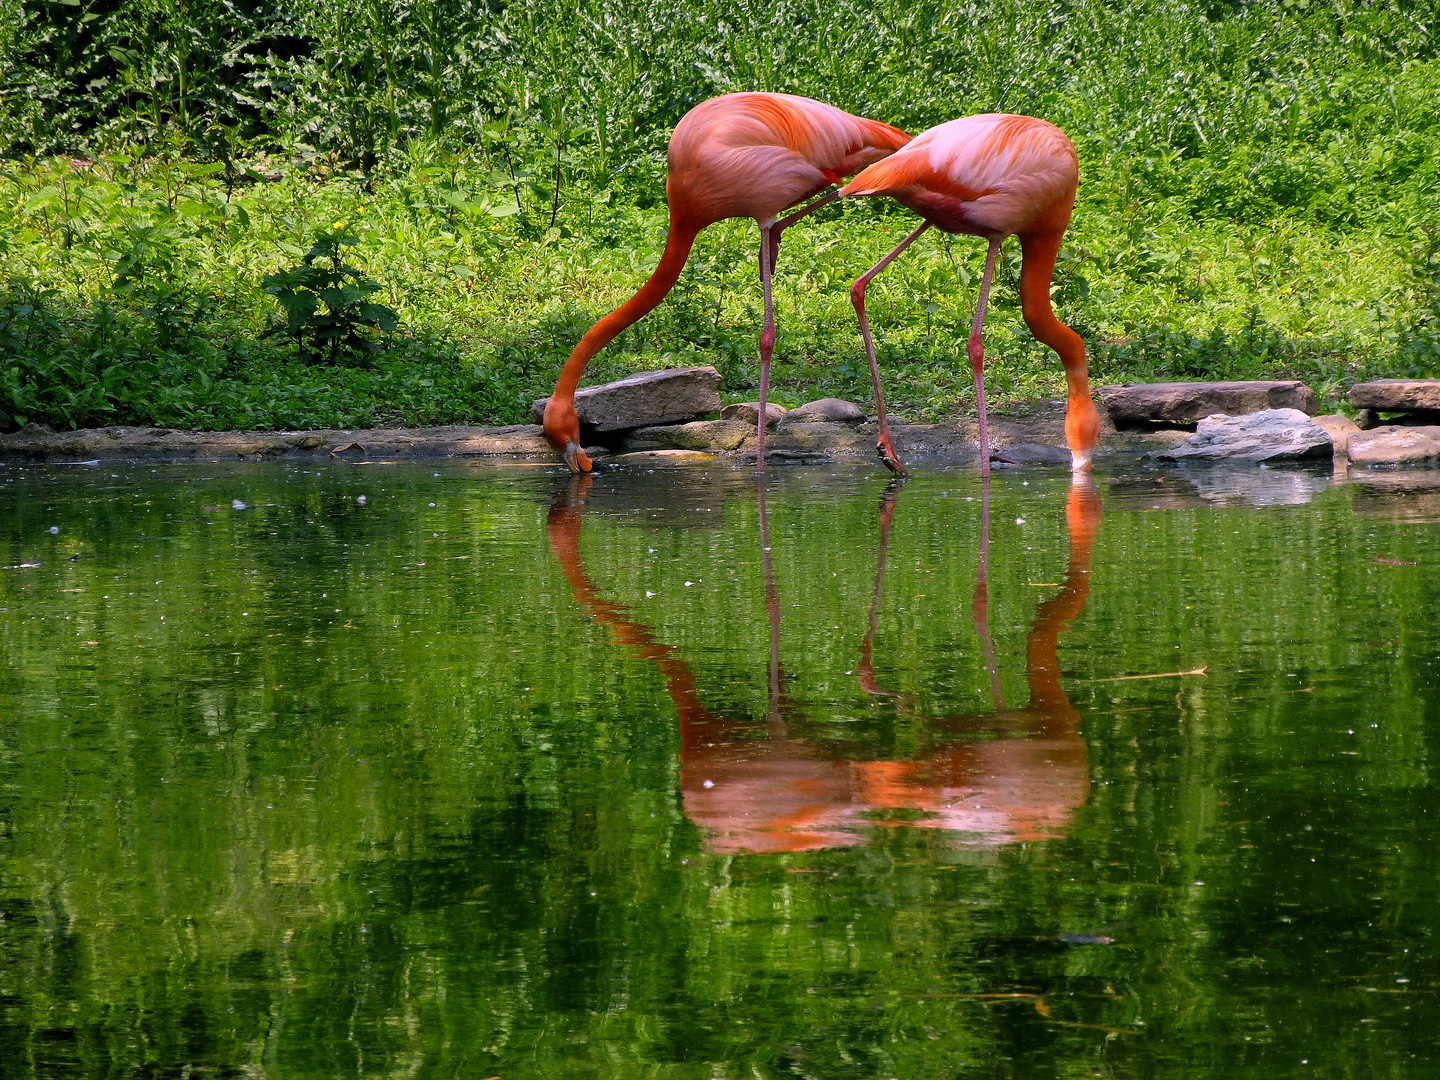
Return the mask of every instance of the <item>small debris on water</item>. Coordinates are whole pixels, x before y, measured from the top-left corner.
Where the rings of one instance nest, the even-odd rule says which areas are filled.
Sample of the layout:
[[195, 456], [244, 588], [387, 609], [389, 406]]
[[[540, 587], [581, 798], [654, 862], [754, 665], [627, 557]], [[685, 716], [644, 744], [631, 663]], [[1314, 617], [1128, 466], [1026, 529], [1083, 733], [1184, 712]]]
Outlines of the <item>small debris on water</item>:
[[367, 498], [365, 495], [361, 495], [356, 497], [357, 504], [363, 505], [367, 503]]
[[703, 781], [702, 786], [707, 789], [713, 788], [715, 786], [712, 780], [707, 779]]
[[232, 509], [237, 510], [245, 510], [249, 508], [247, 504], [242, 500], [238, 499], [234, 499], [232, 502]]
[[59, 527], [53, 526], [49, 528], [48, 532], [53, 535], [58, 535], [60, 531]]

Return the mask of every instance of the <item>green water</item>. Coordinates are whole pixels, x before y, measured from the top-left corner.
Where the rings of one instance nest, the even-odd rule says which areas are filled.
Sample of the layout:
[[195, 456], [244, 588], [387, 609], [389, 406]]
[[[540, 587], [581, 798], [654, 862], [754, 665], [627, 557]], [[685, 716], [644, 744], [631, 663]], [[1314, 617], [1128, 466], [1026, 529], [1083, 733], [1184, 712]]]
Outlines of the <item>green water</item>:
[[34, 467], [0, 469], [0, 1072], [7, 1077], [1045, 1077], [1432, 1077], [1440, 1066], [1440, 857], [1434, 751], [1440, 729], [1440, 488], [1338, 484], [1312, 472], [1119, 469], [1073, 490], [1067, 473], [1023, 469], [994, 478], [981, 568], [984, 494], [973, 472], [926, 470], [897, 490], [872, 466], [780, 469], [768, 482], [763, 523], [753, 477], [727, 468], [614, 472], [583, 488], [550, 470], [435, 464]]

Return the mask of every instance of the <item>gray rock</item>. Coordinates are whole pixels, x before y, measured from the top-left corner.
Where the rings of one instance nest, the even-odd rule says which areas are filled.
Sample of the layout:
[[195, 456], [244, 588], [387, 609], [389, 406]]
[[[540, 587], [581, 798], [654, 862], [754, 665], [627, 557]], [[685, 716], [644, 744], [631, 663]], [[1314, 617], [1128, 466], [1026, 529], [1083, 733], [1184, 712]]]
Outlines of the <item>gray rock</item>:
[[851, 402], [835, 398], [825, 398], [809, 402], [787, 412], [780, 422], [780, 426], [787, 427], [794, 424], [817, 423], [835, 423], [858, 424], [864, 422], [864, 412], [860, 407]]
[[1067, 466], [1071, 464], [1072, 456], [1068, 448], [1029, 443], [1030, 444], [1017, 444], [991, 450], [991, 461], [995, 463], [1021, 466], [1040, 464], [1062, 464]]
[[1330, 437], [1303, 412], [1293, 409], [1273, 409], [1241, 416], [1212, 415], [1201, 420], [1196, 433], [1186, 438], [1180, 446], [1161, 452], [1156, 456], [1164, 460], [1215, 459], [1270, 461], [1332, 456], [1333, 450]]
[[1193, 423], [1215, 414], [1237, 416], [1278, 409], [1294, 409], [1310, 415], [1318, 410], [1316, 394], [1300, 381], [1237, 381], [1233, 382], [1179, 382], [1100, 387], [1099, 395], [1116, 427], [1122, 428], [1155, 423]]
[[1440, 427], [1410, 427], [1388, 425], [1350, 436], [1347, 452], [1350, 464], [1354, 466], [1415, 465], [1440, 462]]
[[[578, 390], [574, 403], [581, 423], [596, 432], [622, 431], [689, 420], [720, 409], [719, 389], [721, 378], [715, 367], [704, 366], [682, 369], [640, 372], [608, 384]], [[531, 416], [534, 423], [541, 424], [548, 397], [532, 402]]]
[[[719, 415], [721, 420], [742, 421], [753, 426], [757, 425], [759, 410], [759, 402], [745, 402], [728, 405], [722, 408]], [[785, 408], [773, 402], [766, 402], [767, 425], [767, 429], [775, 426], [788, 412]]]
[[1392, 379], [1374, 381], [1355, 385], [1350, 392], [1351, 405], [1359, 409], [1368, 409], [1384, 412], [1440, 411], [1440, 379], [1426, 379], [1408, 380]]

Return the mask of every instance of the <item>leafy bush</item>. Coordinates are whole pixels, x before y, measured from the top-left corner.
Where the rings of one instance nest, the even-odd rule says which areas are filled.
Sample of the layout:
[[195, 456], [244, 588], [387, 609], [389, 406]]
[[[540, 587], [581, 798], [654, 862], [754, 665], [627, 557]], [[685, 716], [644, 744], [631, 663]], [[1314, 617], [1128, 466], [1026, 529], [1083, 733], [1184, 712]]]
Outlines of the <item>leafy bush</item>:
[[[271, 332], [286, 334], [297, 342], [302, 360], [326, 359], [334, 365], [343, 351], [351, 353], [377, 353], [382, 347], [361, 332], [362, 326], [390, 333], [398, 328], [394, 310], [368, 299], [383, 288], [341, 260], [341, 247], [357, 245], [357, 238], [341, 229], [338, 222], [336, 227], [316, 229], [314, 242], [298, 266], [266, 275], [261, 284], [266, 292], [274, 297], [286, 314], [286, 322]], [[317, 260], [327, 260], [328, 266], [317, 265]]]

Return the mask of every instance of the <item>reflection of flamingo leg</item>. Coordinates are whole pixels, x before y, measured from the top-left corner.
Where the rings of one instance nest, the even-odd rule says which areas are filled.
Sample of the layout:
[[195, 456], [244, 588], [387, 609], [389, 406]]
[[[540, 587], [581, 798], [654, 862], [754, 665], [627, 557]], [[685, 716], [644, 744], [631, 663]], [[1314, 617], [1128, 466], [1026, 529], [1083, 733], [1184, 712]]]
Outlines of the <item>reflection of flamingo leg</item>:
[[988, 584], [987, 580], [990, 507], [990, 478], [987, 471], [982, 472], [981, 521], [976, 583], [972, 606], [972, 614], [986, 668], [990, 677], [992, 696], [997, 710], [1005, 710], [1002, 685], [999, 676], [994, 645], [988, 629]]
[[873, 669], [872, 656], [873, 639], [877, 631], [878, 613], [886, 564], [886, 555], [896, 502], [904, 479], [897, 476], [887, 486], [880, 498], [880, 531], [877, 555], [877, 567], [868, 619], [868, 630], [861, 644], [858, 667], [860, 688], [867, 693], [885, 696], [895, 696], [879, 686]]
[[[1058, 634], [1082, 609], [1088, 594], [1090, 556], [1101, 505], [1092, 485], [1075, 484], [1067, 504], [1071, 564], [1060, 592], [1040, 606], [1027, 639], [1026, 673], [1031, 697], [1026, 708], [938, 718], [924, 723], [927, 731], [965, 735], [990, 730], [1016, 737], [985, 740], [949, 739], [908, 760], [836, 760], [805, 739], [786, 735], [783, 722], [790, 705], [781, 694], [783, 675], [779, 667], [779, 607], [763, 488], [760, 493], [762, 555], [771, 635], [769, 738], [755, 740], [753, 723], [712, 715], [700, 700], [694, 676], [676, 648], [662, 644], [626, 605], [606, 599], [586, 573], [580, 550], [581, 514], [591, 477], [579, 476], [553, 502], [545, 525], [550, 548], [581, 610], [606, 629], [613, 642], [656, 667], [675, 706], [679, 729], [680, 787], [686, 815], [707, 835], [706, 848], [714, 853], [800, 851], [856, 845], [877, 825], [900, 825], [898, 820], [875, 820], [868, 811], [902, 810], [923, 812], [909, 824], [968, 834], [964, 847], [1050, 839], [1062, 835], [1089, 791], [1085, 743], [1079, 733], [1078, 716], [1061, 689], [1056, 651]], [[893, 486], [881, 499], [880, 550], [867, 647], [872, 643], [898, 487]], [[901, 715], [916, 715], [903, 695], [890, 695]], [[881, 694], [868, 663], [861, 686]]]
[[765, 593], [770, 635], [769, 684], [769, 705], [768, 718], [772, 724], [780, 722], [779, 709], [780, 684], [779, 663], [779, 634], [780, 612], [769, 539], [765, 484], [764, 479], [760, 477], [757, 481], [757, 505], [760, 529], [762, 564], [765, 581]]

